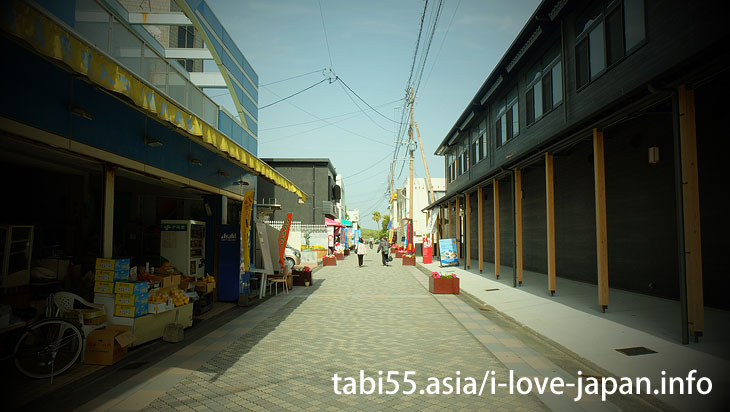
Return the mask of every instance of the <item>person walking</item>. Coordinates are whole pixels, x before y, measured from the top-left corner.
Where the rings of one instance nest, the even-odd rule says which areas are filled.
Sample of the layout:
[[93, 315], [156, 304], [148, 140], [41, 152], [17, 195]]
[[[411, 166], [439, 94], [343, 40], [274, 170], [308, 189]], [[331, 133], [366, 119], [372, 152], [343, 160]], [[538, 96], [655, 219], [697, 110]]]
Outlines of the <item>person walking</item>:
[[383, 236], [380, 241], [377, 251], [381, 253], [382, 263], [384, 266], [388, 266], [388, 257], [390, 246], [390, 245], [385, 236]]
[[358, 243], [356, 252], [358, 257], [358, 261], [359, 267], [363, 266], [364, 257], [367, 253], [367, 248], [366, 250], [365, 244], [362, 237], [361, 236]]

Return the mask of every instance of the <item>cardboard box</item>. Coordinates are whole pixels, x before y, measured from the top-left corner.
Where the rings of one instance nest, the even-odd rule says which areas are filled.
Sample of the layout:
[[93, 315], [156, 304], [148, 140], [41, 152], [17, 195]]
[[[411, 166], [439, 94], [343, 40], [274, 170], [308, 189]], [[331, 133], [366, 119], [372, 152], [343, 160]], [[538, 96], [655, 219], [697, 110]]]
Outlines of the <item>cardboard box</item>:
[[114, 300], [115, 305], [140, 305], [143, 303], [147, 304], [149, 297], [149, 293], [145, 292], [144, 293], [138, 292], [140, 293], [130, 293], [132, 294], [124, 293], [116, 293]]
[[62, 318], [70, 320], [81, 325], [101, 325], [107, 321], [107, 317], [105, 313], [105, 309], [103, 307], [99, 309], [78, 309], [61, 313]]
[[139, 317], [148, 314], [148, 305], [146, 301], [142, 304], [128, 305], [123, 305], [115, 304], [114, 309], [114, 316], [133, 318]]
[[125, 270], [129, 271], [130, 267], [130, 258], [122, 259], [111, 259], [97, 258], [96, 260], [95, 269], [107, 270], [118, 271]]
[[94, 288], [94, 293], [109, 294], [114, 293], [115, 285], [113, 281], [95, 281]]
[[131, 294], [138, 293], [136, 294], [143, 293], [147, 293], [148, 287], [149, 286], [147, 282], [116, 282], [114, 286], [114, 293], [124, 293]]
[[211, 283], [203, 281], [197, 281], [196, 284], [196, 290], [204, 294], [212, 292], [215, 288], [215, 283]]
[[114, 295], [112, 294], [99, 293], [95, 293], [93, 303], [104, 306], [106, 315], [109, 317], [114, 313]]
[[120, 271], [109, 270], [95, 269], [95, 281], [117, 281], [128, 282], [130, 270], [118, 270]]
[[84, 363], [96, 365], [112, 365], [125, 357], [129, 346], [135, 339], [130, 326], [110, 325], [105, 328], [92, 331], [87, 338], [86, 349], [84, 355]]

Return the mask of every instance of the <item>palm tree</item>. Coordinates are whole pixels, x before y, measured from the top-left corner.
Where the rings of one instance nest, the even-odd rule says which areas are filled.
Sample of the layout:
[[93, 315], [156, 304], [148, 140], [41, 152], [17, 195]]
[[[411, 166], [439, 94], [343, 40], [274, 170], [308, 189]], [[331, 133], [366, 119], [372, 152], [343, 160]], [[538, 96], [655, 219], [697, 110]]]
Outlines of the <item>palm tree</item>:
[[380, 212], [376, 211], [372, 213], [372, 218], [375, 222], [376, 220], [376, 228], [381, 218], [381, 216]]

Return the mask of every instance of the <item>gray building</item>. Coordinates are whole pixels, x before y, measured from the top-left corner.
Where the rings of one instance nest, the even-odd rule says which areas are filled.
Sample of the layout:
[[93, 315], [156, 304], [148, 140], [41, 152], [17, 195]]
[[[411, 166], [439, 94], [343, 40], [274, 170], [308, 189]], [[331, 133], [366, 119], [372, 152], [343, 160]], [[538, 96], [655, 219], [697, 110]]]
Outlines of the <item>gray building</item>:
[[261, 179], [258, 180], [257, 203], [257, 209], [261, 212], [268, 213], [264, 217], [260, 212], [258, 216], [273, 220], [284, 220], [287, 213], [293, 213], [293, 221], [299, 221], [303, 224], [324, 224], [325, 217], [333, 219], [338, 218], [336, 206], [340, 197], [339, 188], [335, 189], [337, 174], [330, 160], [325, 158], [313, 159], [299, 159], [261, 158], [265, 162], [279, 173], [286, 177], [309, 195], [304, 203], [300, 203], [296, 195], [292, 196], [285, 190]]
[[500, 265], [514, 266], [515, 283], [521, 283], [523, 270], [544, 273], [546, 293], [560, 293], [556, 278], [568, 278], [597, 285], [596, 301], [605, 310], [609, 304], [609, 286], [679, 301], [684, 322], [683, 341], [689, 333], [697, 337], [704, 333], [704, 306], [730, 309], [724, 251], [726, 219], [722, 187], [726, 185], [723, 154], [725, 127], [722, 108], [730, 87], [726, 73], [729, 61], [727, 16], [714, 1], [701, 1], [691, 4], [674, 0], [659, 4], [642, 0], [589, 1], [544, 0], [439, 144], [435, 154], [445, 156], [446, 195], [428, 207], [440, 210], [442, 238], [456, 238], [462, 246], [461, 259], [474, 259], [481, 270], [484, 262], [495, 263], [498, 278]]

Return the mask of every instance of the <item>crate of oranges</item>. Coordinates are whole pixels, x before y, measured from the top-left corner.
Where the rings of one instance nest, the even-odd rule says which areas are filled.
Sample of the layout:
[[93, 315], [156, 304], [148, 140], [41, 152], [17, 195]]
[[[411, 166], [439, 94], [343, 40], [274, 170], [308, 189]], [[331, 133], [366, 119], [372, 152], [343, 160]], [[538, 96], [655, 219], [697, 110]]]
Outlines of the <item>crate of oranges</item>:
[[170, 310], [174, 307], [172, 298], [168, 294], [162, 293], [150, 293], [148, 300], [148, 313], [154, 313], [152, 314], [161, 313]]
[[183, 291], [179, 289], [171, 289], [169, 295], [175, 307], [184, 305], [189, 303], [189, 297], [185, 296]]
[[196, 290], [202, 294], [211, 293], [215, 288], [215, 284], [216, 280], [215, 277], [207, 275], [199, 279], [196, 283]]

